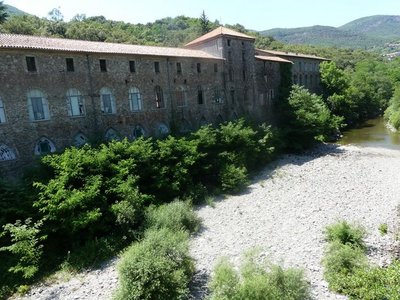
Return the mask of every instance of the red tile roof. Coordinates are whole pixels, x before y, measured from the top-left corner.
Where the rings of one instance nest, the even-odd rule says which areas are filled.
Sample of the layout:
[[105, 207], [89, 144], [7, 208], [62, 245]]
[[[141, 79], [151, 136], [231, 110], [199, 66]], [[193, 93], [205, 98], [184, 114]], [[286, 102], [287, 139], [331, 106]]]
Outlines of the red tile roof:
[[189, 47], [203, 42], [209, 40], [222, 36], [228, 36], [235, 37], [248, 40], [255, 40], [255, 38], [251, 36], [241, 33], [225, 27], [221, 26], [214, 30], [192, 41], [185, 45], [185, 47]]
[[272, 55], [279, 56], [294, 57], [307, 58], [320, 60], [324, 60], [328, 61], [329, 59], [312, 55], [303, 54], [299, 53], [287, 52], [270, 50], [256, 49], [256, 53], [260, 55]]
[[0, 34], [0, 49], [19, 49], [42, 50], [74, 52], [87, 53], [124, 54], [155, 56], [182, 57], [217, 59], [222, 59], [202, 51], [188, 49], [150, 46], [146, 46], [126, 44], [87, 41], [57, 38], [53, 38], [33, 36], [9, 34]]
[[267, 61], [280, 62], [289, 63], [293, 64], [293, 62], [289, 60], [284, 59], [276, 56], [267, 56], [255, 55], [255, 58], [260, 60]]

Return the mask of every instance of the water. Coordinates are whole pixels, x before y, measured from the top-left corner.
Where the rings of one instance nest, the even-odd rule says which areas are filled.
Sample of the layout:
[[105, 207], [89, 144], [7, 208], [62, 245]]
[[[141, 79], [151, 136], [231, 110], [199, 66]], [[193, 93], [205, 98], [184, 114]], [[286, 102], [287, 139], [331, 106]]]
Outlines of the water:
[[343, 137], [338, 142], [339, 144], [348, 145], [348, 144], [367, 147], [376, 147], [393, 149], [400, 150], [400, 132], [393, 132], [388, 129], [385, 125], [383, 118], [378, 118], [376, 119], [370, 120], [358, 128], [350, 130], [344, 133]]

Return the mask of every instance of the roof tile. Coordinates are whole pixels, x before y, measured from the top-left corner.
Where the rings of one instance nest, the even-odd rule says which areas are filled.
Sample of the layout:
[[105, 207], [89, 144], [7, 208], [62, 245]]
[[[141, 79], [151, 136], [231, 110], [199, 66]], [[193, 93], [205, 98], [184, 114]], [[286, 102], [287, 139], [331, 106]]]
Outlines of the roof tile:
[[225, 27], [221, 26], [212, 31], [192, 41], [185, 45], [185, 47], [189, 47], [203, 42], [212, 39], [216, 38], [220, 36], [229, 36], [236, 37], [249, 40], [255, 40], [255, 38], [251, 36], [241, 33]]

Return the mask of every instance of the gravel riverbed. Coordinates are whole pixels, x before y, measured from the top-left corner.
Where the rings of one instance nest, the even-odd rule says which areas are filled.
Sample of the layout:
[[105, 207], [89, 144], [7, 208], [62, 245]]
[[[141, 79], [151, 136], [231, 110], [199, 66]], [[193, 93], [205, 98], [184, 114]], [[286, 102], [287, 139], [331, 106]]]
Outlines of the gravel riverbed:
[[[192, 299], [202, 299], [207, 293], [206, 282], [219, 259], [224, 256], [229, 258], [235, 265], [240, 265], [242, 254], [253, 247], [261, 247], [264, 256], [274, 263], [278, 263], [286, 267], [298, 267], [303, 268], [312, 288], [312, 293], [315, 299], [346, 299], [345, 297], [330, 293], [324, 280], [321, 262], [325, 245], [323, 238], [323, 229], [328, 225], [342, 219], [362, 224], [368, 231], [367, 241], [371, 260], [380, 265], [385, 265], [390, 262], [395, 246], [393, 235], [399, 220], [397, 208], [400, 203], [400, 151], [375, 148], [361, 148], [350, 146], [323, 145], [301, 155], [286, 155], [272, 163], [259, 174], [242, 194], [215, 201], [215, 206], [204, 206], [197, 209], [197, 213], [203, 220], [202, 230], [191, 240], [190, 247], [191, 256], [196, 260], [196, 274], [192, 289]], [[23, 299], [109, 299], [117, 284], [116, 259], [100, 269], [85, 272], [68, 281], [48, 284], [42, 283], [32, 289]], [[378, 228], [381, 223], [388, 223], [389, 235], [380, 236]]]

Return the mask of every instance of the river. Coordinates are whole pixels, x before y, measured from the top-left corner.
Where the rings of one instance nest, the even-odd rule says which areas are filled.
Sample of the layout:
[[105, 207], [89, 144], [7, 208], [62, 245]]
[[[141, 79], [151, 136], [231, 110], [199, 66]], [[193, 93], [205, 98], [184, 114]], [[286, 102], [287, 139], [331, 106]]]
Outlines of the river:
[[357, 128], [349, 130], [344, 132], [343, 136], [338, 142], [339, 144], [346, 145], [355, 145], [365, 147], [375, 147], [393, 149], [400, 150], [400, 132], [393, 132], [386, 127], [383, 118], [379, 118], [370, 120], [365, 123], [361, 126]]

